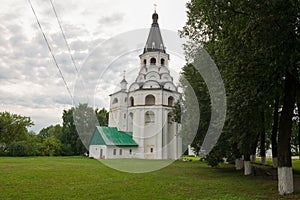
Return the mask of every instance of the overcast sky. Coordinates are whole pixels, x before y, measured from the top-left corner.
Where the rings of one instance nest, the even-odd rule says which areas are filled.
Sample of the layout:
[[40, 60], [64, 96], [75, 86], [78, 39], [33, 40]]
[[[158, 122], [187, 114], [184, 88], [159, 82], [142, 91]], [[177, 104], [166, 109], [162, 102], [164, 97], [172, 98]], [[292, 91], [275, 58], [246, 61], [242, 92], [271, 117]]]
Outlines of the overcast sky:
[[[80, 71], [78, 76], [72, 63], [49, 0], [31, 0], [35, 10], [56, 58], [59, 66], [75, 100], [75, 104], [83, 96], [87, 96], [88, 102], [95, 107], [109, 107], [109, 94], [118, 89], [118, 84], [122, 79], [123, 70], [126, 69], [126, 78], [130, 85], [137, 75], [139, 66], [139, 55], [143, 52], [139, 49], [133, 49], [125, 54], [119, 55], [123, 46], [116, 42], [120, 36], [126, 37], [126, 32], [130, 31], [131, 37], [133, 32], [137, 39], [146, 42], [147, 34], [152, 22], [153, 4], [156, 2], [160, 28], [177, 32], [183, 27], [186, 20], [186, 10], [185, 5], [187, 0], [105, 0], [52, 0], [59, 18], [77, 66]], [[1, 0], [0, 15], [0, 111], [6, 111], [31, 117], [35, 124], [31, 129], [38, 133], [41, 128], [60, 123], [63, 110], [71, 108], [73, 104], [72, 100], [57, 69], [36, 22], [28, 1], [20, 0]], [[182, 58], [171, 55], [171, 63], [170, 67], [172, 76], [176, 79], [184, 62]], [[168, 52], [167, 35], [163, 33], [163, 39]], [[105, 49], [101, 46], [103, 42], [107, 45]]]

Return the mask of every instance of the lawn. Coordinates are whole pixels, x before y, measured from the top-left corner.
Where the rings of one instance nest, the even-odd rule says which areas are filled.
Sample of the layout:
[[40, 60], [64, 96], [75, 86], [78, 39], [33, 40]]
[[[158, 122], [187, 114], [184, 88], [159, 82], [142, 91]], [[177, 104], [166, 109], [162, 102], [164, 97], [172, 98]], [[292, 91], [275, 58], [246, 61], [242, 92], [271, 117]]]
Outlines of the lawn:
[[128, 173], [117, 171], [106, 166], [96, 160], [83, 157], [28, 157], [18, 158], [0, 157], [0, 199], [110, 199], [225, 199], [280, 199], [300, 199], [300, 191], [296, 190], [295, 194], [280, 198], [277, 194], [277, 182], [268, 177], [260, 176], [252, 176], [244, 177], [241, 171], [237, 171], [230, 165], [224, 165], [219, 168], [212, 168], [203, 163], [198, 161], [190, 162], [177, 161], [167, 167], [160, 170], [148, 173]]

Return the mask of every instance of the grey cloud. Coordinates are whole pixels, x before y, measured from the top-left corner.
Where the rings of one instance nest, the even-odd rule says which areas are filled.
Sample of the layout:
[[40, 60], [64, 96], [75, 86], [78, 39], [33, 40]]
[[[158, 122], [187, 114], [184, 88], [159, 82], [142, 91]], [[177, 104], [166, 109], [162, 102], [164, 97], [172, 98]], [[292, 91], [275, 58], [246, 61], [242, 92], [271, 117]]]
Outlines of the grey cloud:
[[99, 19], [98, 22], [100, 26], [107, 25], [115, 25], [117, 23], [123, 22], [122, 21], [124, 17], [124, 14], [122, 13], [117, 13], [109, 16], [105, 16]]
[[89, 42], [87, 41], [83, 41], [79, 39], [78, 40], [72, 41], [70, 44], [70, 48], [73, 50], [80, 51], [84, 51], [88, 49]]

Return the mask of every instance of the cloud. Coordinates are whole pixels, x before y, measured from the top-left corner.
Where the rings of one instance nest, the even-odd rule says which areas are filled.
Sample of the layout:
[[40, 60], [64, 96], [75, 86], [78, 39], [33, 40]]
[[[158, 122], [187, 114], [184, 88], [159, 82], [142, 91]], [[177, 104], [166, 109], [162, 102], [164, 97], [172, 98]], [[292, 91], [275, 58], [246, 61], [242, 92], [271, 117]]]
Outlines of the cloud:
[[[119, 33], [143, 26], [148, 27], [147, 22], [151, 22], [151, 10], [147, 20], [138, 18], [145, 14], [141, 13], [149, 9], [146, 4], [136, 0], [129, 3], [122, 1], [112, 2], [107, 0], [95, 1], [53, 1], [64, 32], [71, 49], [72, 55], [81, 75], [78, 77], [51, 6], [49, 1], [32, 0], [35, 10], [56, 58], [61, 71], [70, 89], [75, 92], [76, 102], [88, 102], [92, 105], [108, 108], [109, 100], [109, 94], [119, 89], [119, 84], [122, 78], [123, 70], [126, 69], [126, 78], [129, 84], [135, 79], [139, 68], [138, 56], [142, 51], [131, 52], [139, 46], [143, 46], [147, 36], [148, 30], [143, 34], [129, 38], [128, 41], [120, 40], [110, 41], [109, 45], [105, 39], [115, 36]], [[59, 72], [48, 49], [42, 34], [37, 24], [31, 9], [27, 1], [3, 0], [0, 11], [0, 111], [8, 111], [32, 117], [36, 125], [32, 129], [38, 132], [40, 128], [53, 124], [61, 122], [62, 111], [71, 107], [72, 102]], [[137, 14], [133, 12], [135, 4], [141, 5], [138, 11], [139, 16], [133, 17]], [[132, 47], [128, 43], [134, 40], [140, 41], [140, 45]], [[119, 52], [130, 52], [122, 56]], [[143, 4], [146, 10], [141, 9]]]
[[99, 25], [103, 26], [102, 27], [106, 25], [110, 25], [109, 26], [121, 23], [124, 17], [124, 14], [120, 13], [116, 13], [114, 14], [109, 16], [105, 16], [101, 17], [98, 21]]

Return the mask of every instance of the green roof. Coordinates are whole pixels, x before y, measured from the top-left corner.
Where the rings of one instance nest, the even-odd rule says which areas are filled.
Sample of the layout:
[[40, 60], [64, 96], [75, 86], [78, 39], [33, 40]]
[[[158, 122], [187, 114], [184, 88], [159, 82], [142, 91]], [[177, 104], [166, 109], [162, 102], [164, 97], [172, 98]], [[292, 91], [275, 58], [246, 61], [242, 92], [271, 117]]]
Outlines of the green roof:
[[133, 140], [131, 132], [118, 131], [118, 129], [114, 127], [111, 127], [97, 126], [92, 137], [91, 142], [90, 140], [90, 145], [99, 145], [118, 146], [138, 146], [138, 144]]

